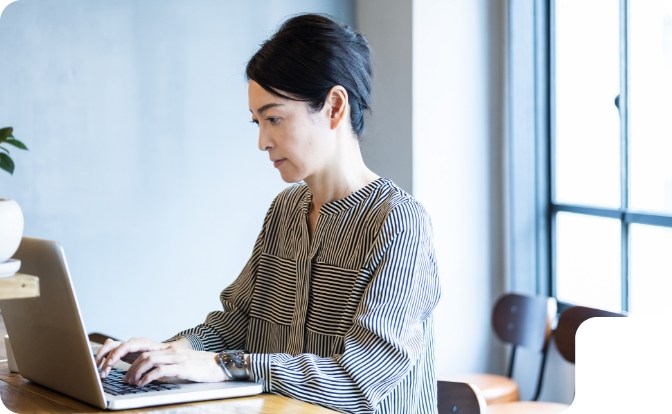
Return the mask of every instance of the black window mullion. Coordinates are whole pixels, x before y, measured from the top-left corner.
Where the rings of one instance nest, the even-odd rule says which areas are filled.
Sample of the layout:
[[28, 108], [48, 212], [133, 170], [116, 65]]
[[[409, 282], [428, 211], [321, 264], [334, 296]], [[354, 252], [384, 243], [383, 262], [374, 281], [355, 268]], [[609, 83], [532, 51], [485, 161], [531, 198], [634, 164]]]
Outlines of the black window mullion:
[[[537, 109], [536, 118], [538, 123], [545, 122], [545, 128], [537, 128], [536, 134], [538, 147], [546, 150], [543, 159], [545, 168], [539, 168], [539, 160], [537, 170], [540, 177], [545, 178], [546, 185], [543, 193], [538, 190], [538, 199], [544, 202], [545, 206], [543, 210], [544, 227], [547, 231], [547, 239], [545, 243], [540, 239], [538, 252], [543, 252], [547, 258], [545, 272], [539, 271], [539, 279], [544, 278], [547, 284], [546, 291], [549, 296], [557, 297], [556, 250], [556, 213], [554, 209], [555, 178], [554, 141], [555, 137], [554, 130], [555, 119], [554, 114], [554, 84], [555, 74], [553, 69], [555, 33], [554, 9], [556, 0], [536, 0], [537, 11], [536, 18], [538, 22], [535, 37], [538, 41], [536, 52], [538, 56], [537, 61], [537, 72], [543, 74], [543, 78], [538, 75], [535, 81], [537, 90], [543, 90], [544, 94], [537, 93]], [[538, 158], [542, 155], [538, 153]]]
[[570, 204], [552, 203], [551, 209], [555, 212], [561, 212], [559, 211], [603, 217], [609, 218], [622, 219], [623, 215], [623, 211], [618, 209], [612, 209], [586, 206], [582, 205]]
[[624, 222], [627, 224], [633, 224], [631, 223], [667, 227], [672, 227], [672, 216], [661, 215], [644, 213], [630, 212], [626, 212], [624, 215]]
[[624, 310], [629, 310], [629, 292], [630, 288], [629, 277], [629, 259], [630, 253], [629, 226], [625, 216], [627, 214], [629, 206], [629, 166], [628, 101], [628, 72], [627, 68], [628, 52], [628, 0], [620, 0], [620, 92], [618, 98], [618, 107], [620, 118], [620, 135], [621, 155], [620, 159], [621, 167], [621, 208], [625, 213], [621, 225], [621, 280], [623, 288], [621, 294], [621, 305]]
[[538, 212], [537, 217], [538, 239], [537, 244], [538, 272], [537, 292], [555, 297], [554, 262], [555, 237], [554, 224], [554, 216], [552, 211], [553, 189], [553, 159], [551, 155], [553, 142], [553, 111], [552, 107], [553, 97], [552, 47], [554, 28], [551, 10], [553, 0], [535, 0], [536, 27], [535, 40], [535, 97], [537, 109], [535, 115], [536, 157], [536, 196]]

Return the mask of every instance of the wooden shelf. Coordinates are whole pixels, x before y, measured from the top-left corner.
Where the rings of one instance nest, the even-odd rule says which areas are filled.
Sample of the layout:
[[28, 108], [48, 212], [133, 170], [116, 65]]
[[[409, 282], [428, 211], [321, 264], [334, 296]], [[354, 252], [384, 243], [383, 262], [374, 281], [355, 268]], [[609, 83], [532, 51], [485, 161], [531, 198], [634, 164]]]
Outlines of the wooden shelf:
[[12, 276], [0, 278], [0, 300], [7, 299], [26, 298], [39, 296], [39, 279], [35, 276], [18, 273]]

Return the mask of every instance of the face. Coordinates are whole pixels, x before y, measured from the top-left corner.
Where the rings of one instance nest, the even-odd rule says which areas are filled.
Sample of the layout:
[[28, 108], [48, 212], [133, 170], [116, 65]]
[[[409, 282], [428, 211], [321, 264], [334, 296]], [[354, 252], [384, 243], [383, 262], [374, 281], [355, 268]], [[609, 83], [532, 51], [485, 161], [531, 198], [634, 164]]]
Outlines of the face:
[[323, 170], [331, 150], [329, 143], [333, 141], [327, 138], [330, 132], [328, 116], [325, 115], [326, 109], [316, 113], [311, 111], [307, 103], [278, 97], [268, 92], [255, 82], [250, 80], [248, 87], [249, 108], [252, 114], [252, 121], [258, 125], [259, 129], [258, 143], [260, 150], [268, 152], [269, 158], [274, 167], [278, 169], [284, 181], [290, 183], [297, 182], [308, 179]]

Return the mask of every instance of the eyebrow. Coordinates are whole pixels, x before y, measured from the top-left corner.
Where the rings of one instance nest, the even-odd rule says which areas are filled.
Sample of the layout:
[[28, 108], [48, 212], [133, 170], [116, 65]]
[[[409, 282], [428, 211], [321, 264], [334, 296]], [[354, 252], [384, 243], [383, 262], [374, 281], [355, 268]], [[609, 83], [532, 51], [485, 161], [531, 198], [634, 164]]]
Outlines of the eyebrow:
[[[272, 108], [282, 106], [284, 105], [281, 103], [269, 103], [267, 104], [266, 104], [257, 109], [257, 113], [262, 114], [266, 111]], [[252, 112], [252, 110], [249, 111]]]

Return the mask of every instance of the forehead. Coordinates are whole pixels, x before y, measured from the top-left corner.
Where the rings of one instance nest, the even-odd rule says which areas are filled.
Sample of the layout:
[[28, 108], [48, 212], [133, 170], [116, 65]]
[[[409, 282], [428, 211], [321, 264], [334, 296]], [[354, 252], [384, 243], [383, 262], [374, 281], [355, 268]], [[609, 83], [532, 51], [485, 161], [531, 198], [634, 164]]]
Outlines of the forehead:
[[250, 81], [248, 85], [248, 98], [250, 105], [250, 110], [255, 111], [261, 106], [272, 103], [284, 104], [287, 100], [273, 94], [267, 91], [254, 81]]
[[305, 106], [306, 104], [301, 101], [292, 100], [275, 95], [262, 88], [259, 84], [251, 80], [248, 84], [248, 95], [249, 109], [253, 114], [257, 114], [271, 108], [280, 108], [291, 109]]

